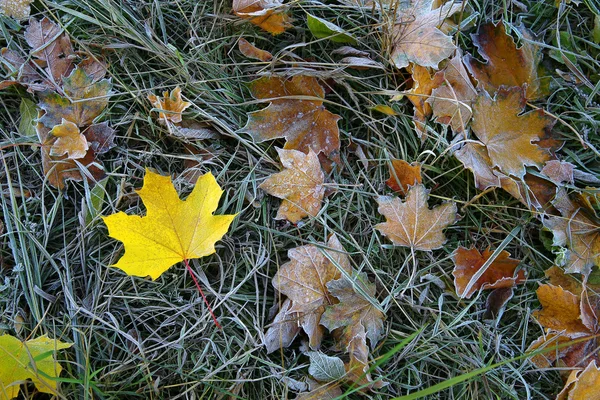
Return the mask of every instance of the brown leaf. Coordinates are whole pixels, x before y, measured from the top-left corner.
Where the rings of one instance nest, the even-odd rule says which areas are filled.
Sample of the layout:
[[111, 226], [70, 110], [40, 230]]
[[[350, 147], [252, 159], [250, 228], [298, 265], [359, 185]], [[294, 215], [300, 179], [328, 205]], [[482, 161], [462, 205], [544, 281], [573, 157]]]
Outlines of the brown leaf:
[[30, 16], [30, 4], [35, 0], [0, 0], [0, 14], [17, 19], [24, 19]]
[[30, 93], [31, 92], [48, 90], [57, 87], [45, 78], [38, 72], [38, 67], [32, 60], [27, 60], [15, 51], [5, 48], [1, 49], [1, 55], [0, 60], [5, 69], [7, 69], [9, 74], [14, 80], [7, 80], [0, 82], [0, 88], [4, 88], [16, 84], [20, 84], [26, 87]]
[[68, 159], [76, 159], [83, 158], [86, 154], [89, 147], [87, 139], [80, 131], [77, 125], [67, 120], [63, 119], [61, 124], [54, 126], [50, 133], [57, 138], [54, 142], [50, 149], [50, 156], [62, 156], [66, 154]]
[[499, 22], [498, 24], [488, 23], [480, 26], [478, 33], [472, 36], [473, 41], [486, 63], [479, 62], [470, 55], [466, 55], [465, 60], [468, 69], [475, 78], [489, 93], [493, 93], [502, 86], [510, 87], [527, 85], [525, 97], [529, 100], [535, 100], [545, 96], [545, 89], [538, 74], [538, 66], [541, 54], [536, 46], [531, 43], [531, 35], [524, 29], [519, 29], [524, 39], [521, 48], [517, 48], [511, 36], [507, 34], [503, 23]]
[[334, 400], [339, 398], [343, 393], [340, 387], [339, 383], [332, 382], [319, 387], [311, 391], [306, 393], [302, 393], [297, 396], [295, 400]]
[[90, 126], [83, 132], [89, 143], [91, 148], [93, 149], [96, 154], [103, 154], [105, 153], [115, 146], [114, 141], [115, 134], [115, 130], [108, 125], [108, 122], [104, 122], [99, 124], [94, 124]]
[[556, 266], [553, 266], [545, 271], [545, 275], [549, 280], [550, 284], [556, 286], [560, 286], [564, 289], [578, 296], [580, 296], [583, 290], [582, 283], [576, 280], [572, 275], [568, 275], [563, 272], [563, 270]]
[[102, 60], [92, 56], [88, 56], [80, 62], [77, 66], [77, 68], [83, 69], [93, 82], [99, 81], [105, 77], [108, 71], [107, 66]]
[[544, 137], [545, 131], [550, 129], [554, 123], [542, 110], [536, 110], [520, 115], [525, 105], [522, 90], [516, 87], [508, 89], [500, 89], [493, 100], [485, 91], [477, 97], [473, 109], [473, 118], [472, 129], [485, 146], [492, 164], [505, 174], [521, 178], [525, 175], [525, 166], [536, 166], [540, 169], [545, 162], [551, 159], [551, 153], [531, 142], [539, 140]]
[[573, 184], [574, 180], [573, 172], [575, 167], [572, 163], [556, 160], [549, 160], [542, 169], [541, 173], [545, 175], [553, 182], [558, 185], [562, 183], [566, 183]]
[[356, 386], [362, 387], [362, 391], [373, 388], [380, 388], [386, 385], [386, 383], [380, 380], [374, 382], [370, 373], [366, 373], [369, 369], [369, 350], [366, 339], [366, 334], [363, 329], [358, 331], [352, 338], [347, 346], [347, 350], [350, 356], [349, 362], [345, 364], [346, 373], [345, 380]]
[[287, 29], [292, 26], [288, 15], [281, 11], [282, 0], [233, 0], [232, 8], [235, 14], [240, 17], [248, 20], [255, 25], [274, 35], [282, 34]]
[[500, 176], [506, 176], [493, 169], [491, 160], [485, 146], [478, 143], [469, 142], [454, 153], [457, 159], [463, 163], [464, 167], [470, 170], [474, 176], [475, 186], [480, 190], [484, 190], [490, 187], [500, 187]]
[[298, 313], [290, 311], [292, 304], [291, 299], [286, 299], [283, 303], [279, 312], [276, 316], [265, 334], [264, 340], [264, 344], [267, 350], [267, 353], [271, 353], [281, 348], [288, 347], [293, 341], [300, 330], [300, 326], [298, 317]]
[[421, 168], [420, 162], [411, 164], [403, 160], [397, 160], [392, 160], [391, 165], [389, 169], [390, 173], [390, 178], [385, 182], [389, 187], [396, 192], [405, 195], [410, 187], [422, 183]]
[[[408, 68], [412, 75], [413, 87], [406, 96], [414, 106], [414, 115], [413, 119], [417, 133], [422, 141], [425, 139], [425, 122], [427, 118], [432, 115], [431, 105], [427, 101], [433, 90], [441, 85], [444, 81], [444, 73], [440, 71], [435, 73], [432, 78], [428, 68], [414, 64], [410, 64]], [[391, 100], [396, 100], [399, 98], [395, 97]]]
[[341, 244], [335, 235], [331, 235], [327, 244], [328, 249], [321, 251], [317, 246], [309, 245], [298, 247], [288, 251], [289, 262], [281, 266], [279, 270], [273, 279], [273, 286], [280, 292], [288, 297], [292, 302], [289, 312], [300, 313], [300, 324], [309, 337], [310, 347], [317, 350], [320, 346], [324, 328], [319, 325], [326, 305], [333, 304], [336, 300], [331, 295], [328, 289], [327, 283], [342, 276], [341, 269], [348, 274], [352, 273], [350, 262]]
[[153, 107], [159, 110], [159, 122], [167, 124], [168, 122], [179, 123], [182, 121], [182, 112], [193, 104], [183, 101], [181, 95], [181, 89], [178, 85], [172, 92], [164, 91], [162, 98], [155, 95], [148, 95], [148, 99], [151, 103]]
[[238, 42], [238, 47], [241, 53], [245, 56], [249, 58], [255, 59], [266, 62], [273, 58], [272, 54], [268, 51], [262, 50], [253, 45], [244, 38], [240, 38]]
[[315, 217], [320, 210], [325, 192], [324, 183], [324, 176], [317, 155], [310, 149], [306, 155], [300, 151], [277, 149], [284, 171], [272, 175], [258, 186], [273, 196], [283, 199], [275, 219], [286, 219], [293, 223], [297, 223], [303, 218], [307, 216]]
[[493, 289], [486, 300], [485, 312], [483, 316], [483, 320], [492, 320], [498, 318], [503, 311], [507, 303], [511, 300], [514, 295], [513, 287], [505, 287], [503, 288]]
[[455, 222], [457, 212], [456, 203], [446, 203], [429, 210], [427, 202], [428, 192], [424, 185], [419, 184], [410, 188], [404, 203], [400, 199], [387, 196], [380, 196], [377, 200], [379, 205], [378, 212], [386, 217], [387, 221], [374, 226], [396, 245], [410, 247], [416, 250], [423, 250], [428, 251], [442, 247], [446, 240], [442, 230]]
[[510, 258], [510, 253], [503, 251], [496, 257], [481, 276], [480, 276], [469, 289], [468, 285], [474, 275], [478, 273], [479, 271], [490, 258], [493, 253], [489, 248], [480, 253], [476, 248], [467, 249], [459, 246], [453, 255], [455, 266], [453, 271], [454, 281], [457, 293], [462, 298], [470, 298], [478, 289], [491, 289], [512, 287], [525, 281], [525, 272], [521, 270], [514, 276], [515, 271], [520, 261], [515, 259]]
[[580, 367], [592, 359], [600, 363], [600, 353], [598, 353], [598, 341], [592, 336], [583, 338], [583, 341], [569, 345], [566, 344], [574, 340], [566, 336], [554, 333], [549, 333], [540, 337], [531, 344], [527, 350], [529, 352], [541, 349], [546, 350], [542, 353], [531, 357], [531, 362], [539, 368], [548, 368], [554, 365], [561, 367]]
[[596, 361], [592, 360], [584, 370], [572, 371], [564, 387], [555, 400], [600, 400], [600, 372], [600, 368], [596, 365]]
[[393, 31], [393, 49], [391, 57], [396, 67], [401, 68], [407, 67], [411, 62], [424, 67], [431, 67], [437, 69], [439, 62], [451, 56], [456, 48], [451, 37], [447, 35], [438, 28], [444, 21], [462, 8], [462, 3], [449, 2], [434, 10], [434, 0], [410, 0], [409, 8], [399, 8]]
[[295, 76], [289, 80], [279, 77], [264, 77], [251, 82], [249, 86], [253, 97], [260, 100], [269, 99], [270, 103], [268, 107], [258, 111], [250, 113], [248, 121], [243, 131], [251, 135], [255, 141], [260, 142], [284, 137], [287, 141], [283, 149], [293, 149], [308, 153], [310, 148], [317, 154], [322, 153], [334, 162], [339, 163], [340, 138], [337, 123], [340, 117], [330, 112], [323, 107], [324, 90], [319, 84], [316, 78], [308, 76]]

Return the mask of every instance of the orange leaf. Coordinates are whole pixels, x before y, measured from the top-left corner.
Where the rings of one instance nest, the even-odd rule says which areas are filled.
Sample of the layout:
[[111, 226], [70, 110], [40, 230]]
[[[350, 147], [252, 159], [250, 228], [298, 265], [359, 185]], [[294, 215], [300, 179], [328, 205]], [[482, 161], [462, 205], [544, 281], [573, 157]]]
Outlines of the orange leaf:
[[392, 160], [390, 168], [390, 177], [385, 183], [393, 190], [403, 195], [407, 193], [409, 186], [422, 183], [421, 171], [421, 167], [419, 163], [413, 163], [412, 165], [403, 160]]
[[240, 38], [238, 42], [238, 47], [241, 53], [245, 56], [249, 58], [256, 59], [262, 61], [270, 61], [273, 57], [271, 53], [267, 51], [258, 48], [250, 43], [244, 38]]
[[536, 291], [539, 300], [542, 306], [542, 310], [534, 312], [533, 316], [539, 321], [542, 326], [560, 332], [564, 332], [564, 335], [574, 338], [589, 335], [591, 332], [581, 319], [580, 297], [566, 290], [559, 286], [555, 286], [551, 284], [543, 284]]
[[[444, 81], [444, 73], [440, 71], [435, 73], [432, 78], [428, 68], [414, 64], [410, 64], [409, 69], [412, 75], [413, 87], [406, 96], [414, 106], [414, 115], [413, 120], [418, 134], [422, 141], [425, 139], [425, 124], [426, 118], [432, 114], [431, 106], [427, 101], [433, 90], [441, 85]], [[391, 100], [396, 100], [399, 98], [395, 97]]]
[[510, 253], [503, 251], [497, 256], [480, 277], [475, 282], [469, 289], [468, 285], [474, 275], [481, 269], [488, 259], [492, 256], [493, 252], [488, 249], [484, 250], [482, 255], [476, 248], [467, 249], [463, 247], [459, 247], [453, 254], [455, 266], [453, 271], [454, 281], [457, 293], [462, 298], [470, 298], [478, 289], [490, 289], [511, 287], [525, 280], [525, 275], [523, 270], [519, 271], [515, 278], [514, 273], [520, 261], [509, 257]]
[[600, 368], [596, 365], [596, 361], [592, 360], [584, 370], [572, 371], [564, 387], [555, 400], [600, 400]]
[[295, 400], [332, 400], [339, 399], [343, 394], [339, 384], [334, 382], [320, 386], [315, 389], [308, 392], [299, 394]]
[[181, 95], [181, 89], [178, 85], [171, 93], [168, 91], [164, 91], [162, 98], [155, 95], [148, 95], [148, 99], [152, 104], [153, 107], [159, 110], [159, 121], [165, 124], [169, 122], [176, 123], [180, 123], [182, 120], [182, 112], [193, 104], [183, 101]]
[[281, 34], [287, 29], [292, 26], [288, 15], [276, 9], [282, 5], [282, 0], [233, 0], [232, 8], [235, 14], [240, 17], [249, 20], [251, 23], [260, 27], [266, 31], [274, 35]]
[[89, 147], [86, 137], [81, 133], [77, 125], [62, 118], [62, 123], [53, 127], [49, 134], [54, 135], [57, 139], [50, 149], [50, 156], [61, 156], [67, 154], [67, 158], [74, 159], [83, 158], [86, 154]]

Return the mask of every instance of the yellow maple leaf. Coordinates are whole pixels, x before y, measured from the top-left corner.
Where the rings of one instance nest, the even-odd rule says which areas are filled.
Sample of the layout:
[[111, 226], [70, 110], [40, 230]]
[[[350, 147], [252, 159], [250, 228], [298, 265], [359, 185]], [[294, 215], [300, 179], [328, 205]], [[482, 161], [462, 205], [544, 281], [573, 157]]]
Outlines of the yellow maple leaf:
[[58, 138], [51, 147], [50, 151], [50, 155], [55, 156], [61, 156], [67, 154], [69, 159], [76, 159], [83, 158], [86, 154], [89, 147], [87, 139], [80, 131], [77, 125], [67, 120], [62, 119], [62, 123], [53, 127], [50, 133]]
[[186, 102], [182, 100], [180, 87], [176, 87], [172, 92], [164, 91], [162, 98], [155, 95], [149, 95], [148, 100], [152, 103], [153, 107], [159, 110], [159, 120], [161, 123], [165, 123], [169, 122], [178, 123], [182, 122], [182, 115], [183, 111], [192, 105], [190, 102]]
[[130, 275], [157, 278], [175, 264], [182, 261], [209, 255], [215, 252], [214, 243], [221, 239], [227, 231], [235, 215], [213, 215], [223, 192], [212, 174], [208, 173], [199, 178], [193, 190], [186, 200], [181, 200], [173, 185], [169, 176], [162, 176], [146, 169], [143, 188], [137, 191], [147, 209], [146, 216], [129, 215], [121, 212], [102, 218], [109, 229], [109, 236], [123, 242], [125, 247], [125, 254], [114, 266], [121, 269]]

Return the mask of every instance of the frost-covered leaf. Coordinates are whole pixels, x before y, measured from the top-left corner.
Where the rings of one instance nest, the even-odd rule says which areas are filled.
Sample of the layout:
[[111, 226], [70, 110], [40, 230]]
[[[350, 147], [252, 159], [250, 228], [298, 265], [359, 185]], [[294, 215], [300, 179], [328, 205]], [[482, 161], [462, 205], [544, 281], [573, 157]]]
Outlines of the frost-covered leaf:
[[308, 352], [307, 354], [310, 359], [309, 374], [315, 379], [322, 382], [331, 382], [342, 378], [345, 374], [344, 362], [338, 357], [329, 356], [321, 352]]
[[410, 186], [422, 183], [421, 169], [421, 165], [417, 163], [410, 164], [403, 160], [396, 159], [391, 161], [391, 165], [389, 169], [390, 177], [386, 182], [389, 187], [396, 192], [405, 195], [408, 191]]
[[283, 303], [279, 312], [276, 316], [265, 334], [264, 343], [268, 353], [271, 353], [281, 348], [288, 347], [294, 340], [301, 328], [299, 322], [299, 314], [290, 310], [292, 303], [290, 299], [286, 299]]
[[585, 369], [581, 370], [573, 370], [567, 380], [563, 389], [556, 398], [556, 400], [600, 400], [600, 369], [597, 365], [595, 360], [591, 360]]
[[249, 58], [260, 60], [265, 62], [271, 60], [273, 57], [271, 53], [267, 51], [258, 48], [243, 38], [240, 38], [238, 42], [238, 48], [243, 55]]
[[87, 139], [80, 131], [77, 125], [67, 120], [63, 119], [59, 125], [54, 126], [50, 133], [57, 138], [50, 150], [50, 156], [61, 156], [66, 154], [67, 158], [74, 159], [83, 158], [86, 154], [89, 147]]
[[24, 34], [25, 39], [32, 49], [32, 55], [40, 61], [48, 73], [48, 77], [52, 79], [54, 83], [60, 83], [64, 76], [69, 75], [74, 65], [73, 63], [75, 56], [70, 39], [66, 33], [62, 33], [62, 28], [50, 20], [46, 16], [42, 20], [30, 19], [29, 24]]
[[[433, 90], [441, 85], [444, 81], [444, 73], [441, 71], [435, 73], [432, 77], [428, 68], [415, 64], [411, 64], [408, 69], [411, 73], [413, 84], [412, 89], [405, 95], [414, 106], [414, 113], [413, 120], [417, 132], [422, 142], [425, 138], [425, 124], [427, 117], [432, 115], [431, 105], [427, 101]], [[391, 100], [398, 100], [400, 97], [395, 97]]]
[[29, 17], [31, 9], [30, 8], [30, 4], [35, 0], [0, 0], [0, 14], [17, 19], [24, 19]]
[[115, 134], [115, 130], [108, 125], [108, 122], [104, 122], [99, 124], [94, 124], [85, 129], [84, 134], [90, 146], [96, 154], [103, 154], [105, 153], [115, 146], [114, 142]]
[[173, 91], [163, 91], [163, 98], [155, 95], [148, 95], [148, 99], [151, 103], [153, 107], [159, 111], [159, 121], [162, 123], [166, 123], [170, 122], [175, 123], [180, 123], [182, 120], [182, 112], [193, 104], [183, 101], [181, 95], [181, 89], [178, 85]]
[[255, 25], [274, 35], [280, 34], [292, 26], [289, 17], [282, 8], [283, 0], [233, 0], [232, 8], [235, 14], [240, 17], [248, 20]]

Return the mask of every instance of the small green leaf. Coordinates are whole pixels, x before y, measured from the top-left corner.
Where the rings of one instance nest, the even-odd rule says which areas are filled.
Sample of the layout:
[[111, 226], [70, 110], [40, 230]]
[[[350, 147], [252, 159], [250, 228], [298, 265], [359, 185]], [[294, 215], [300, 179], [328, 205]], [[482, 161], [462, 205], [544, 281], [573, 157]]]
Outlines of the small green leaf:
[[349, 43], [354, 44], [357, 42], [355, 38], [336, 25], [320, 18], [307, 14], [307, 24], [309, 29], [314, 36], [320, 39], [325, 38], [337, 43]]
[[36, 134], [34, 123], [37, 118], [38, 114], [38, 110], [36, 104], [32, 101], [26, 98], [22, 98], [20, 105], [20, 109], [21, 119], [19, 125], [19, 133], [23, 136], [35, 136]]
[[343, 362], [340, 358], [328, 356], [320, 352], [309, 352], [308, 355], [310, 359], [309, 374], [318, 381], [327, 382], [334, 381], [343, 377], [346, 373]]

